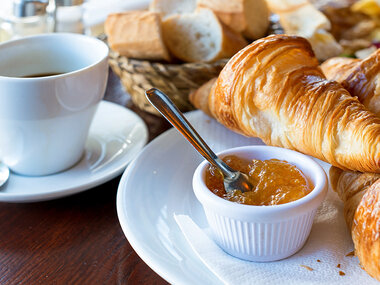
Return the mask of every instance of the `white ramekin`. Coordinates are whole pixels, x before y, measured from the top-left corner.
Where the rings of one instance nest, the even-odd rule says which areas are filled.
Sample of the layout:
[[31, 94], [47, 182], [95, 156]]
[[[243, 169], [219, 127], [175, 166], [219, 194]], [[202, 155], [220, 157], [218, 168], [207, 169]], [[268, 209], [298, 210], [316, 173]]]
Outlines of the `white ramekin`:
[[296, 166], [312, 181], [314, 188], [308, 195], [298, 200], [285, 204], [270, 206], [257, 206], [238, 204], [219, 197], [210, 191], [205, 184], [205, 171], [208, 165], [208, 161], [203, 161], [196, 169], [193, 178], [193, 187], [195, 195], [202, 205], [204, 210], [215, 241], [222, 249], [231, 255], [246, 260], [262, 262], [279, 260], [290, 256], [301, 249], [310, 233], [314, 217], [317, 209], [324, 199], [327, 192], [327, 177], [321, 166], [311, 158], [295, 151], [276, 147], [264, 146], [246, 146], [226, 150], [217, 154], [221, 157], [232, 154], [251, 159], [265, 160], [274, 158], [284, 160]]

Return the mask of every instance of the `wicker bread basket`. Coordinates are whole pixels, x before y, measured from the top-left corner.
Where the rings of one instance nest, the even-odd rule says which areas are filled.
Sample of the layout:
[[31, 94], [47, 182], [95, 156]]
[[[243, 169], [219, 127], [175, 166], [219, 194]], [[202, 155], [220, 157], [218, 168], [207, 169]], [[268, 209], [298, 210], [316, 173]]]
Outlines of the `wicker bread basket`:
[[[190, 93], [212, 78], [217, 77], [229, 59], [225, 59], [214, 62], [208, 63], [197, 62], [197, 63], [168, 64], [127, 58], [111, 50], [109, 56], [109, 63], [112, 69], [120, 78], [123, 86], [130, 95], [135, 105], [141, 109], [154, 114], [159, 115], [158, 111], [149, 103], [145, 96], [145, 91], [153, 87], [156, 87], [168, 95], [181, 111], [188, 111], [194, 109], [188, 99]], [[270, 24], [268, 30], [268, 34], [282, 34], [284, 31], [279, 23], [279, 19], [277, 15], [270, 16]], [[107, 41], [105, 35], [103, 40]]]
[[148, 102], [145, 96], [145, 91], [153, 87], [156, 87], [168, 95], [181, 111], [188, 111], [194, 109], [188, 99], [188, 94], [212, 78], [217, 77], [224, 66], [227, 62], [227, 59], [209, 63], [195, 63], [169, 64], [126, 58], [113, 51], [110, 51], [109, 58], [109, 63], [112, 69], [120, 78], [123, 86], [130, 95], [135, 105], [148, 112], [154, 114], [159, 114], [157, 110]]

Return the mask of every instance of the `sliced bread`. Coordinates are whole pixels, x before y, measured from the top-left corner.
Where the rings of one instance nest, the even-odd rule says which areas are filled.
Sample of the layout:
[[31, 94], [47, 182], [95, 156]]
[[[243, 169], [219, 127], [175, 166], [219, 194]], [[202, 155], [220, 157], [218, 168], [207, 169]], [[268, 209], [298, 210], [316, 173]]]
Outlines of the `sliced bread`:
[[109, 45], [111, 49], [117, 52], [121, 55], [132, 58], [150, 60], [155, 60], [159, 61], [163, 60], [170, 61], [170, 55], [163, 41], [161, 25], [161, 18], [158, 13], [149, 11], [133, 11], [129, 12], [109, 14], [105, 22], [105, 32], [107, 36]]
[[328, 18], [321, 12], [314, 7], [309, 0], [267, 0], [270, 10], [279, 15], [281, 25], [284, 29], [286, 34], [302, 36], [308, 40], [311, 44], [314, 52], [319, 61], [323, 61], [331, 57], [339, 55], [343, 50], [341, 45], [336, 40], [330, 32], [331, 24]]
[[178, 14], [170, 16], [162, 22], [163, 34], [165, 43], [172, 54], [183, 61], [192, 62], [208, 62], [223, 58], [228, 58], [247, 45], [246, 40], [239, 34], [233, 31], [221, 23], [213, 11], [205, 8], [199, 8], [193, 13]]
[[327, 31], [331, 29], [331, 24], [327, 17], [323, 13], [319, 11], [311, 4], [309, 0], [266, 0], [268, 4], [271, 11], [279, 15], [281, 24], [285, 30], [286, 33], [290, 34], [294, 34], [306, 37], [310, 37], [317, 31], [322, 29]]
[[221, 21], [232, 29], [241, 33], [248, 38], [253, 39], [257, 39], [263, 37], [267, 32], [269, 25], [269, 10], [265, 0], [198, 0], [198, 7], [206, 7], [213, 10]]

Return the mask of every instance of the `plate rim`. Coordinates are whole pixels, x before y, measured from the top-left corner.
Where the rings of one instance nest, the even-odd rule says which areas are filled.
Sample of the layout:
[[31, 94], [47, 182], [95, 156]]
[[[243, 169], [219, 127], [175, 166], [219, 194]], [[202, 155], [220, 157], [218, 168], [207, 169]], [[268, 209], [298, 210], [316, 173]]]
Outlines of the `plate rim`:
[[144, 148], [135, 158], [128, 166], [121, 177], [117, 191], [116, 200], [116, 206], [117, 214], [121, 228], [122, 228], [125, 238], [127, 239], [131, 246], [142, 260], [154, 271], [162, 278], [171, 284], [178, 284], [183, 283], [183, 280], [180, 280], [176, 275], [165, 269], [152, 259], [150, 255], [143, 250], [143, 246], [137, 243], [132, 230], [129, 226], [129, 224], [125, 217], [122, 213], [124, 209], [122, 205], [123, 201], [124, 201], [125, 193], [122, 189], [125, 184], [125, 182], [131, 174], [131, 172], [135, 169], [134, 167], [138, 162], [140, 157], [143, 156], [146, 151], [155, 146], [155, 144], [169, 136], [173, 135], [177, 131], [173, 128], [170, 129], [161, 134], [144, 147]]
[[[117, 192], [116, 201], [116, 209], [119, 222], [125, 237], [138, 255], [153, 271], [170, 284], [194, 284], [188, 279], [184, 280], [181, 276], [181, 274], [177, 274], [163, 266], [162, 266], [144, 249], [143, 245], [136, 242], [137, 238], [134, 234], [123, 212], [125, 208], [121, 205], [124, 201], [125, 193], [122, 189], [125, 184], [125, 182], [132, 173], [136, 164], [138, 163], [140, 157], [144, 155], [149, 150], [157, 145], [160, 141], [165, 140], [171, 137], [181, 138], [179, 134], [177, 134], [177, 130], [172, 127], [171, 128], [162, 133], [146, 145], [127, 167], [124, 172], [120, 180]], [[185, 117], [190, 120], [194, 116], [198, 114], [203, 114], [200, 110], [195, 110], [185, 113]], [[209, 274], [213, 274], [211, 270]], [[206, 268], [208, 272], [210, 270]], [[189, 247], [191, 251], [193, 250]]]

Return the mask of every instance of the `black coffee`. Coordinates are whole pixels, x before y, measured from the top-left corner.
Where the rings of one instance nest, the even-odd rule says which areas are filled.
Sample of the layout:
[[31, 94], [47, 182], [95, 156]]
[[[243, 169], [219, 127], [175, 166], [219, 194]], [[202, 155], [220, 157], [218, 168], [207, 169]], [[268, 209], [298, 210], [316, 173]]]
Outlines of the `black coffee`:
[[36, 74], [21, 76], [24, 78], [31, 78], [42, 77], [46, 77], [58, 75], [62, 74], [64, 73], [38, 73], [40, 74]]

